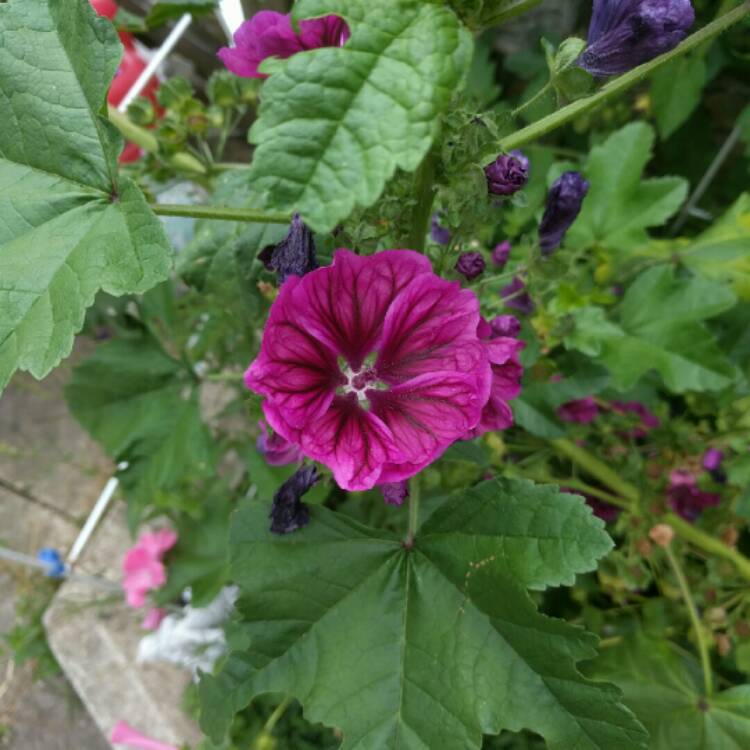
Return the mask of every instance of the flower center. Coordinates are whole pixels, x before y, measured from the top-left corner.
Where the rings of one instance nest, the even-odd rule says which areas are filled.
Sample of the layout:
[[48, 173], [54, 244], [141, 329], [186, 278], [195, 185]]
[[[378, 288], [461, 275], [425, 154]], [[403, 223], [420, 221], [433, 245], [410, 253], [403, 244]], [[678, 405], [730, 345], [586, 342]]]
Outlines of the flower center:
[[340, 362], [340, 367], [343, 377], [346, 382], [341, 385], [339, 391], [342, 394], [355, 394], [362, 407], [366, 408], [370, 405], [366, 395], [366, 390], [375, 389], [381, 390], [387, 388], [386, 384], [380, 381], [374, 369], [369, 362], [365, 362], [361, 368], [357, 370], [352, 369], [348, 363], [344, 362]]

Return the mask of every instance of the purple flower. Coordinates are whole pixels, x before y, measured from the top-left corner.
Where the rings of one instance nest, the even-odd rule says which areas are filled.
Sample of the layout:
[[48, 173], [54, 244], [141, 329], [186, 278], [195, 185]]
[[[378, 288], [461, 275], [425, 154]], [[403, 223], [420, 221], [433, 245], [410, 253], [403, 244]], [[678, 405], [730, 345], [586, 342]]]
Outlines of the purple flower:
[[455, 266], [455, 270], [470, 281], [476, 278], [483, 273], [486, 267], [485, 261], [481, 253], [477, 252], [466, 252], [461, 254]]
[[260, 420], [259, 424], [261, 431], [256, 443], [257, 450], [265, 457], [267, 464], [274, 466], [279, 466], [297, 462], [301, 460], [302, 456], [298, 446], [289, 442], [276, 432], [269, 436], [267, 426], [264, 420]]
[[279, 244], [266, 247], [259, 253], [258, 257], [269, 270], [276, 270], [279, 282], [282, 285], [290, 275], [302, 276], [318, 267], [315, 244], [312, 233], [300, 218], [299, 214], [294, 214], [288, 234]]
[[381, 491], [386, 504], [397, 506], [401, 506], [406, 498], [410, 496], [407, 479], [399, 482], [386, 483], [379, 485]]
[[560, 419], [567, 422], [586, 424], [594, 421], [597, 417], [599, 412], [597, 404], [593, 397], [589, 396], [582, 399], [574, 400], [562, 404], [557, 410], [557, 414]]
[[450, 230], [442, 226], [439, 221], [439, 215], [435, 213], [432, 217], [431, 232], [431, 239], [436, 243], [442, 245], [449, 245], [451, 238], [451, 234]]
[[684, 39], [696, 18], [690, 0], [594, 0], [593, 14], [588, 36], [588, 45], [578, 61], [579, 66], [595, 76], [604, 77], [623, 73], [656, 57], [674, 48]]
[[630, 435], [635, 438], [644, 438], [651, 429], [658, 428], [661, 424], [660, 419], [643, 404], [637, 401], [622, 402], [614, 400], [611, 404], [612, 410], [622, 415], [634, 414], [640, 418], [640, 425], [635, 428]]
[[703, 491], [699, 489], [694, 475], [687, 471], [681, 470], [675, 470], [670, 475], [670, 484], [667, 490], [667, 502], [674, 512], [686, 520], [692, 522], [696, 520], [706, 508], [720, 504], [721, 499], [720, 495]]
[[720, 449], [714, 448], [709, 448], [704, 454], [702, 460], [702, 465], [704, 469], [709, 472], [714, 472], [720, 469], [724, 459], [724, 454]]
[[529, 160], [522, 152], [515, 150], [507, 154], [502, 154], [492, 163], [485, 167], [485, 172], [489, 193], [506, 196], [512, 195], [521, 190], [526, 185], [529, 175]]
[[525, 290], [526, 288], [523, 280], [519, 277], [514, 277], [510, 284], [501, 289], [500, 293], [505, 302], [505, 306], [519, 311], [524, 314], [530, 314], [534, 312], [535, 306], [529, 295]]
[[499, 336], [516, 337], [521, 329], [521, 325], [517, 318], [512, 315], [501, 315], [495, 317], [490, 321], [490, 325], [492, 332], [495, 337]]
[[270, 532], [281, 535], [287, 534], [305, 526], [309, 523], [309, 511], [306, 505], [301, 501], [301, 497], [310, 490], [319, 478], [317, 469], [314, 465], [301, 467], [288, 479], [281, 486], [274, 495], [272, 507], [269, 516], [271, 520]]
[[333, 264], [300, 276], [290, 276], [272, 306], [258, 356], [245, 375], [246, 386], [265, 397], [263, 408], [267, 421], [283, 438], [300, 446], [302, 454], [329, 466], [339, 487], [353, 491], [407, 479], [439, 457], [456, 440], [489, 430], [503, 429], [507, 419], [504, 399], [517, 388], [508, 386], [509, 373], [501, 368], [512, 363], [513, 353], [523, 343], [510, 339], [485, 340], [477, 334], [480, 321], [479, 304], [474, 293], [435, 275], [426, 256], [407, 250], [388, 250], [364, 257], [343, 248], [335, 252]]
[[546, 208], [539, 229], [539, 236], [541, 251], [544, 256], [549, 256], [559, 247], [566, 233], [575, 221], [581, 210], [583, 201], [589, 189], [589, 184], [580, 173], [574, 171], [564, 172], [551, 187], [548, 195]]
[[234, 47], [229, 48], [225, 47], [219, 50], [218, 57], [231, 72], [241, 77], [266, 78], [267, 75], [259, 72], [258, 67], [267, 58], [272, 57], [286, 59], [299, 52], [318, 48], [343, 46], [349, 36], [348, 26], [341, 18], [331, 15], [316, 19], [304, 20], [299, 23], [300, 32], [298, 35], [293, 29], [290, 16], [271, 11], [261, 11], [242, 24], [234, 35]]
[[505, 239], [505, 241], [495, 246], [492, 252], [492, 259], [493, 263], [501, 268], [505, 266], [508, 261], [512, 247], [509, 241]]

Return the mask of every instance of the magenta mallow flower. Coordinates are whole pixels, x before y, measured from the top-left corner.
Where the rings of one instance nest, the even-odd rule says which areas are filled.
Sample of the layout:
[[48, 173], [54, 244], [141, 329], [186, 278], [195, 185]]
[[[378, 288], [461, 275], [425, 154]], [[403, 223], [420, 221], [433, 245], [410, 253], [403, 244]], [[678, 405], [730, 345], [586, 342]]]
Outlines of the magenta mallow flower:
[[563, 404], [557, 409], [557, 414], [560, 419], [567, 422], [586, 424], [592, 422], [597, 418], [599, 411], [598, 406], [594, 398], [590, 396], [584, 398], [570, 401]]
[[449, 229], [441, 225], [439, 214], [433, 214], [431, 221], [431, 228], [430, 237], [436, 244], [447, 245], [451, 242], [451, 233]]
[[464, 252], [459, 257], [455, 265], [455, 270], [464, 276], [467, 280], [471, 281], [481, 275], [484, 271], [486, 267], [486, 263], [481, 253], [477, 252]]
[[271, 11], [261, 11], [242, 24], [234, 34], [234, 47], [229, 48], [225, 47], [219, 50], [218, 57], [231, 72], [241, 77], [266, 78], [267, 74], [259, 73], [258, 68], [263, 61], [270, 57], [286, 59], [299, 52], [324, 47], [333, 47], [342, 46], [349, 37], [349, 29], [344, 20], [336, 16], [331, 15], [316, 19], [302, 20], [299, 24], [299, 35], [293, 29], [290, 16]]
[[126, 593], [126, 600], [129, 606], [137, 608], [145, 606], [148, 592], [160, 588], [166, 581], [166, 572], [162, 561], [165, 554], [176, 544], [178, 537], [174, 531], [167, 529], [163, 529], [153, 533], [143, 533], [135, 544], [126, 554], [122, 566], [124, 577], [122, 585]]
[[506, 338], [486, 340], [477, 333], [480, 322], [479, 303], [474, 293], [435, 275], [427, 257], [409, 250], [387, 250], [364, 258], [344, 249], [335, 252], [333, 264], [300, 277], [290, 276], [270, 310], [259, 354], [246, 373], [246, 386], [265, 397], [263, 409], [270, 426], [286, 439], [299, 445], [303, 454], [330, 467], [337, 483], [346, 490], [363, 490], [408, 478], [439, 457], [453, 442], [484, 431], [508, 427], [510, 416], [506, 401], [516, 396], [519, 387], [502, 370], [507, 364], [515, 375], [513, 357], [522, 343]]
[[288, 441], [277, 433], [269, 435], [267, 426], [264, 420], [258, 422], [261, 432], [256, 443], [257, 450], [264, 456], [267, 463], [272, 466], [280, 466], [301, 461], [302, 455], [298, 446]]
[[176, 746], [158, 741], [143, 734], [138, 731], [124, 721], [119, 721], [111, 731], [109, 740], [112, 744], [119, 745], [123, 745], [134, 750], [179, 750]]
[[509, 259], [511, 250], [511, 244], [507, 239], [501, 243], [496, 245], [492, 252], [492, 259], [493, 263], [501, 268], [505, 266]]
[[580, 213], [583, 202], [589, 190], [589, 182], [584, 179], [580, 173], [573, 171], [569, 171], [562, 174], [553, 184], [549, 191], [545, 211], [539, 227], [539, 239], [541, 251], [544, 256], [550, 256], [560, 245], [565, 235]]
[[594, 0], [592, 21], [589, 28], [588, 45], [578, 61], [579, 66], [599, 78], [623, 73], [656, 57], [676, 47], [687, 35], [695, 20], [695, 14], [690, 0]]
[[506, 307], [514, 309], [523, 314], [530, 314], [534, 312], [535, 306], [530, 296], [526, 290], [525, 284], [521, 278], [516, 276], [511, 282], [500, 290], [501, 297], [504, 299]]
[[659, 427], [661, 423], [659, 418], [642, 403], [637, 401], [630, 401], [626, 402], [618, 401], [611, 402], [612, 410], [623, 415], [633, 414], [639, 418], [639, 424], [631, 433], [632, 437], [637, 438], [644, 438], [650, 430], [654, 429]]
[[283, 483], [274, 495], [270, 515], [271, 521], [270, 532], [277, 534], [288, 534], [307, 525], [309, 521], [309, 511], [307, 507], [301, 500], [302, 496], [308, 492], [320, 478], [317, 469], [314, 465], [301, 467], [288, 479]]
[[507, 154], [502, 154], [493, 162], [484, 168], [489, 192], [496, 195], [508, 196], [517, 193], [526, 185], [529, 177], [529, 160], [521, 151], [515, 150]]
[[696, 520], [706, 508], [718, 505], [721, 501], [720, 495], [703, 491], [698, 486], [695, 476], [690, 472], [683, 470], [676, 470], [670, 473], [670, 482], [667, 492], [667, 502], [674, 512], [686, 520], [692, 522]]
[[405, 500], [410, 496], [408, 482], [407, 480], [397, 482], [387, 483], [379, 485], [385, 503], [390, 505], [401, 506]]

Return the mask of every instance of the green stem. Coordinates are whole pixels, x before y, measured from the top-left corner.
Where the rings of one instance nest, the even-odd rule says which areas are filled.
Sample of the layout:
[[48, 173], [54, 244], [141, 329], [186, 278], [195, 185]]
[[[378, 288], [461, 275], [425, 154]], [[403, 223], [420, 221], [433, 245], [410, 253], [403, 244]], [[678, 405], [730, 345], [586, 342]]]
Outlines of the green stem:
[[151, 209], [158, 215], [184, 217], [190, 217], [200, 219], [214, 219], [254, 223], [287, 224], [291, 221], [291, 216], [283, 213], [264, 212], [259, 210], [227, 207], [195, 205], [161, 204], [151, 204]]
[[[110, 107], [108, 113], [108, 119], [121, 133], [128, 140], [146, 151], [157, 154], [159, 150], [158, 140], [150, 131], [135, 124], [125, 115]], [[199, 174], [208, 174], [205, 166], [197, 159], [186, 153], [177, 153], [165, 158], [165, 161], [180, 171], [193, 172]]]
[[418, 474], [410, 482], [409, 510], [408, 529], [405, 544], [406, 548], [412, 548], [419, 522], [419, 507], [421, 495], [421, 486]]
[[505, 3], [505, 8], [494, 16], [491, 16], [489, 19], [483, 20], [483, 25], [487, 27], [506, 22], [511, 19], [528, 11], [541, 4], [542, 0], [512, 0], [508, 3]]
[[500, 146], [501, 150], [507, 152], [536, 140], [604, 102], [617, 96], [647, 78], [670, 61], [698, 47], [713, 38], [744, 18], [750, 11], [750, 0], [746, 0], [740, 6], [714, 21], [690, 36], [673, 50], [618, 77], [604, 85], [596, 94], [573, 102], [554, 113], [524, 128], [517, 131], [501, 141]]
[[622, 479], [618, 473], [584, 449], [567, 439], [559, 438], [551, 441], [554, 447], [561, 453], [583, 468], [586, 472], [617, 492], [621, 496], [632, 503], [637, 503], [639, 499], [639, 491], [635, 486]]
[[548, 81], [537, 93], [511, 113], [511, 117], [516, 118], [527, 109], [536, 103], [545, 96], [552, 90], [552, 82]]
[[736, 550], [691, 524], [675, 514], [669, 512], [664, 519], [675, 531], [683, 539], [707, 552], [723, 558], [733, 563], [743, 577], [750, 580], [750, 560]]
[[676, 578], [687, 608], [696, 636], [702, 667], [706, 697], [710, 697], [713, 693], [713, 679], [709, 652], [699, 615], [686, 578], [681, 566], [670, 545], [666, 545], [664, 549]]
[[263, 738], [270, 738], [275, 727], [293, 700], [291, 696], [286, 696], [269, 717], [259, 734], [254, 741], [254, 747], [260, 747], [260, 740]]
[[412, 213], [411, 229], [406, 247], [423, 253], [426, 241], [434, 199], [434, 182], [438, 159], [437, 153], [433, 150], [427, 154], [417, 171], [415, 177], [415, 190], [417, 202]]

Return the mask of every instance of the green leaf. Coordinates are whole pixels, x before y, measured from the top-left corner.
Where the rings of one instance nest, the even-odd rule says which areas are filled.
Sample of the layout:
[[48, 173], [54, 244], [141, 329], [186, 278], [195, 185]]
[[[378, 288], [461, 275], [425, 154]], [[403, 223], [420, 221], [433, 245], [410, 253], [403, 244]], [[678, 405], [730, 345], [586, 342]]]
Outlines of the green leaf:
[[650, 750], [746, 750], [750, 745], [750, 685], [743, 685], [720, 692], [707, 699], [703, 696], [701, 670], [695, 660], [678, 654], [670, 643], [639, 635], [603, 652], [589, 671], [598, 678], [613, 680], [624, 692], [625, 702], [646, 726], [651, 736]]
[[189, 13], [195, 16], [203, 15], [214, 11], [217, 7], [217, 0], [157, 0], [152, 7], [148, 14], [146, 21], [147, 26], [152, 27], [159, 26], [172, 19], [179, 18], [185, 14]]
[[678, 251], [680, 259], [684, 264], [707, 278], [731, 283], [737, 293], [742, 299], [750, 300], [750, 193], [743, 193], [724, 215], [720, 218], [707, 230]]
[[211, 476], [214, 462], [212, 437], [201, 419], [197, 391], [191, 390], [187, 372], [181, 364], [167, 355], [153, 338], [144, 335], [133, 339], [118, 339], [99, 346], [94, 353], [75, 368], [65, 394], [70, 409], [82, 426], [118, 461], [128, 461], [128, 467], [119, 475], [130, 501], [131, 522], [135, 521], [157, 492], [169, 490], [189, 476], [191, 480], [204, 476]]
[[619, 704], [616, 689], [584, 680], [574, 662], [593, 656], [596, 639], [582, 630], [539, 614], [525, 590], [574, 582], [576, 574], [594, 569], [597, 559], [611, 550], [612, 542], [580, 498], [522, 481], [495, 479], [455, 497], [436, 510], [418, 532], [413, 549], [407, 549], [398, 535], [368, 527], [321, 507], [311, 509], [311, 523], [300, 532], [280, 537], [267, 532], [267, 506], [253, 502], [235, 516], [231, 539], [232, 571], [244, 594], [240, 605], [250, 649], [232, 654], [218, 677], [204, 676], [201, 682], [203, 727], [217, 740], [227, 729], [233, 715], [258, 694], [273, 692], [293, 694], [303, 704], [307, 718], [340, 728], [345, 736], [340, 750], [469, 750], [481, 748], [482, 734], [527, 728], [544, 735], [551, 750], [634, 750], [645, 747], [645, 732]]
[[576, 330], [564, 339], [567, 345], [595, 357], [611, 371], [614, 386], [622, 390], [630, 389], [646, 372], [655, 369], [661, 374], [667, 387], [674, 392], [718, 390], [731, 384], [735, 376], [735, 368], [721, 350], [703, 322], [732, 307], [736, 301], [734, 294], [726, 286], [698, 277], [675, 277], [672, 266], [655, 266], [642, 273], [628, 290], [620, 307], [620, 326], [610, 322], [601, 308], [583, 308], [572, 313]]
[[25, 369], [40, 379], [70, 353], [75, 333], [82, 328], [85, 312], [100, 289], [114, 295], [143, 292], [167, 277], [171, 262], [169, 245], [161, 226], [133, 181], [117, 176], [117, 159], [123, 144], [120, 135], [105, 119], [105, 96], [119, 63], [121, 47], [111, 22], [98, 18], [88, 3], [77, 0], [11, 0], [0, 7], [0, 241], [0, 390], [5, 386], [16, 369]]
[[294, 5], [297, 19], [332, 13], [346, 18], [353, 34], [343, 48], [329, 47], [295, 55], [265, 82], [258, 119], [250, 131], [251, 141], [257, 145], [248, 179], [260, 194], [266, 194], [266, 207], [299, 212], [307, 223], [321, 233], [330, 230], [357, 206], [372, 206], [397, 168], [414, 172], [430, 148], [439, 127], [440, 116], [468, 68], [472, 52], [472, 37], [451, 11], [436, 4], [407, 0], [302, 0]]
[[687, 121], [701, 100], [703, 89], [707, 81], [707, 69], [703, 55], [699, 53], [679, 58], [659, 70], [654, 74], [651, 85], [651, 96], [653, 109], [661, 138], [666, 139]]
[[669, 177], [642, 179], [643, 170], [650, 159], [655, 136], [652, 128], [645, 123], [637, 122], [628, 125], [611, 135], [603, 144], [591, 150], [584, 172], [591, 186], [578, 219], [568, 233], [565, 244], [578, 249], [600, 246], [614, 253], [631, 252], [649, 241], [647, 228], [663, 225], [681, 206], [687, 194], [687, 183], [683, 178]]

